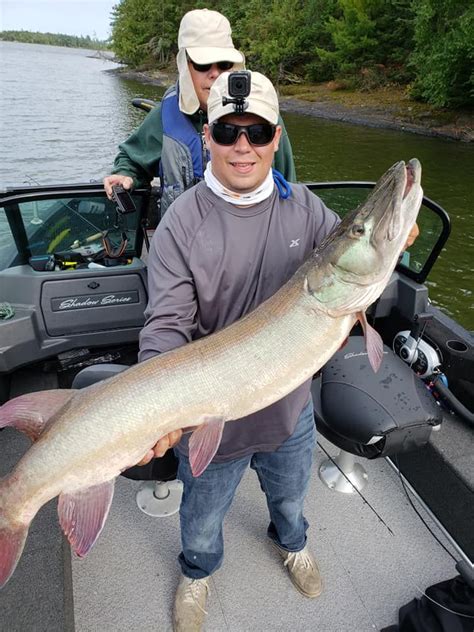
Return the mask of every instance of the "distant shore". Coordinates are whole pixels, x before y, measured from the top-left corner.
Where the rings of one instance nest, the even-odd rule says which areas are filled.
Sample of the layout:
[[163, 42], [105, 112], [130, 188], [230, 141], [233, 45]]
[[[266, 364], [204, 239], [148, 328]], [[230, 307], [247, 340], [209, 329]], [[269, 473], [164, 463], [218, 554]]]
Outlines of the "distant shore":
[[[290, 112], [371, 127], [392, 129], [430, 136], [442, 137], [465, 142], [474, 142], [474, 112], [436, 111], [428, 106], [410, 101], [403, 95], [401, 90], [392, 88], [380, 90], [372, 93], [337, 91], [328, 89], [326, 85], [321, 84], [317, 86], [282, 87], [280, 98], [280, 107], [282, 112]], [[176, 74], [157, 71], [145, 71], [120, 68], [109, 71], [123, 77], [144, 83], [165, 87], [173, 84], [176, 79]], [[298, 94], [284, 94], [293, 91]]]

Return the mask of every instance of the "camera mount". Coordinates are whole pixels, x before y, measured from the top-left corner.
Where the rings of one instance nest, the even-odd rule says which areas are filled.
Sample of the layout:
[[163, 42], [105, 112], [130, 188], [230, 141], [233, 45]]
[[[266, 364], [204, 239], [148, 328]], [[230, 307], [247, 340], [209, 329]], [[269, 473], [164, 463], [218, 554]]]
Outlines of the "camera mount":
[[233, 98], [223, 97], [222, 99], [222, 103], [224, 106], [228, 104], [234, 104], [234, 111], [238, 114], [243, 114], [248, 107], [248, 103], [245, 97], [237, 97]]

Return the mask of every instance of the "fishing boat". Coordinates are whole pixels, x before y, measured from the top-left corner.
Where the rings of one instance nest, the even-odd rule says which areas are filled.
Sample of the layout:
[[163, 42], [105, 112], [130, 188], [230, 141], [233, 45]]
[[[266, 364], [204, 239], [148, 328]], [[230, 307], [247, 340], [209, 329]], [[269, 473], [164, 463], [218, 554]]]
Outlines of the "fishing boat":
[[[206, 630], [320, 630], [326, 632], [377, 630], [396, 623], [400, 606], [422, 596], [427, 586], [460, 575], [468, 586], [474, 587], [473, 431], [474, 385], [473, 335], [430, 302], [426, 280], [450, 234], [449, 214], [432, 200], [425, 198], [419, 215], [420, 237], [402, 257], [381, 298], [369, 309], [369, 318], [385, 342], [386, 372], [360, 384], [361, 368], [351, 374], [347, 360], [365, 356], [360, 336], [355, 335], [312, 383], [319, 438], [312, 483], [306, 507], [310, 543], [320, 563], [324, 594], [312, 601], [296, 593], [266, 539], [267, 514], [263, 495], [250, 471], [245, 476], [225, 524], [226, 555], [223, 567], [213, 576]], [[98, 183], [10, 188], [0, 192], [0, 404], [25, 392], [55, 388], [80, 388], [135, 363], [147, 294], [146, 258], [150, 234], [157, 222], [157, 197], [151, 189], [136, 189], [132, 195], [134, 207], [126, 212], [105, 196], [102, 185]], [[73, 558], [58, 526], [55, 500], [47, 504], [34, 519], [24, 553], [15, 573], [0, 594], [1, 630], [15, 631], [169, 630], [171, 605], [179, 574], [176, 557], [180, 549], [178, 515], [180, 490], [173, 453], [146, 466], [129, 470], [119, 479], [107, 524], [95, 547], [84, 561]], [[306, 185], [342, 216], [364, 200], [373, 182], [325, 182]], [[27, 448], [28, 440], [8, 428], [0, 432], [0, 475], [5, 475]], [[371, 417], [353, 396], [354, 389], [377, 404]], [[419, 402], [427, 393], [436, 413], [420, 415]], [[409, 392], [393, 385], [402, 373], [414, 388]]]

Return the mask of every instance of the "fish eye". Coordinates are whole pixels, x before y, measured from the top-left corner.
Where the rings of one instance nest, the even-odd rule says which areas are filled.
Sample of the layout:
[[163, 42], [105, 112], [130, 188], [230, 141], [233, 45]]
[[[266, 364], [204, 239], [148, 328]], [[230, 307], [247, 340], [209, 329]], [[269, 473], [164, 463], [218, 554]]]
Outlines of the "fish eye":
[[352, 234], [355, 236], [361, 236], [365, 234], [365, 228], [363, 224], [355, 224], [352, 228]]

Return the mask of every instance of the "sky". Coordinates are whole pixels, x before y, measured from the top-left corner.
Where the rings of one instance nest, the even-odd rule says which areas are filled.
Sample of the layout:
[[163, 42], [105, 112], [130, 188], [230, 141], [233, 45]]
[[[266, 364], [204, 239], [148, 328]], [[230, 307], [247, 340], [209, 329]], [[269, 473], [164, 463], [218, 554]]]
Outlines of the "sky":
[[113, 6], [119, 3], [119, 0], [0, 0], [0, 30], [20, 30], [90, 36], [103, 41], [110, 36], [110, 14]]

